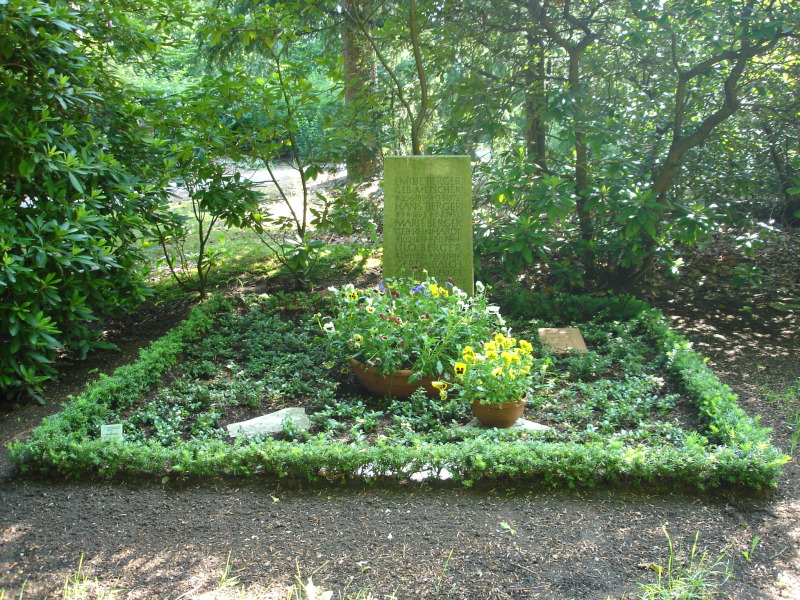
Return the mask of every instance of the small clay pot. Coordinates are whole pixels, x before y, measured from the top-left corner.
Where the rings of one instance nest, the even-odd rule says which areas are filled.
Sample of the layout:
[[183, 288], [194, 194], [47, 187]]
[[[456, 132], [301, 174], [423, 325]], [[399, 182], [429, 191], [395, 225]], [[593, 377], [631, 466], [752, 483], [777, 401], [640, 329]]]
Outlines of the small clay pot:
[[424, 388], [426, 393], [430, 397], [435, 398], [439, 396], [439, 392], [431, 383], [437, 379], [429, 377], [424, 377], [411, 383], [407, 381], [414, 372], [410, 370], [399, 370], [387, 375], [381, 374], [373, 367], [367, 367], [357, 359], [351, 358], [349, 362], [358, 380], [367, 391], [376, 396], [389, 396], [397, 398], [408, 398], [420, 387]]
[[515, 402], [510, 402], [487, 404], [483, 404], [476, 400], [472, 402], [472, 411], [474, 416], [483, 424], [488, 427], [507, 428], [513, 425], [516, 421], [522, 417], [526, 405], [526, 401], [522, 400]]

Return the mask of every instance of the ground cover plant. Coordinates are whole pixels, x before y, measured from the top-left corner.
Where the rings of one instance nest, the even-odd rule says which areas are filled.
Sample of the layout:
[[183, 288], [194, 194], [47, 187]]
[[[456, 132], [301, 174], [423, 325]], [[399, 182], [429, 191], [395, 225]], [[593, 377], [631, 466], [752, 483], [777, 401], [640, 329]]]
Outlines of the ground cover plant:
[[[38, 428], [30, 440], [12, 446], [13, 458], [26, 469], [77, 476], [134, 473], [156, 475], [263, 474], [312, 478], [405, 478], [422, 472], [467, 483], [483, 478], [539, 479], [546, 482], [589, 485], [602, 481], [659, 479], [702, 486], [734, 483], [757, 487], [773, 485], [787, 457], [771, 445], [768, 432], [739, 408], [734, 394], [716, 378], [684, 339], [670, 330], [660, 312], [627, 298], [535, 297], [507, 295], [503, 302], [519, 332], [534, 341], [535, 352], [550, 362], [550, 374], [529, 400], [526, 416], [550, 428], [543, 431], [506, 431], [476, 428], [458, 429], [470, 420], [468, 404], [457, 395], [434, 399], [419, 393], [405, 401], [368, 396], [343, 369], [343, 356], [328, 342], [319, 324], [330, 307], [330, 295], [316, 293], [215, 297], [195, 308], [190, 318], [142, 353], [140, 360], [99, 381]], [[287, 422], [279, 438], [230, 439], [224, 425], [287, 406], [305, 406], [314, 426], [305, 432]], [[535, 333], [538, 328], [568, 318], [583, 317], [581, 327], [591, 351], [581, 354], [556, 355], [543, 348]], [[124, 441], [100, 439], [101, 424], [122, 423], [127, 436]]]

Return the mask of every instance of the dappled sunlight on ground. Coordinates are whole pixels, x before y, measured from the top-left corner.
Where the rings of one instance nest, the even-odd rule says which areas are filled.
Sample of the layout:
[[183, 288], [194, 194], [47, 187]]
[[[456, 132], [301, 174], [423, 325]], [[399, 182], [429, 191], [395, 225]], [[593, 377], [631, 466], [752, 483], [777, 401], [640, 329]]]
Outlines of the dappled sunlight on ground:
[[800, 510], [800, 501], [784, 501], [777, 505], [775, 510], [776, 516], [787, 523], [786, 539], [792, 544], [784, 547], [777, 558], [780, 566], [772, 588], [773, 598], [783, 600], [797, 600], [800, 596], [800, 549]]

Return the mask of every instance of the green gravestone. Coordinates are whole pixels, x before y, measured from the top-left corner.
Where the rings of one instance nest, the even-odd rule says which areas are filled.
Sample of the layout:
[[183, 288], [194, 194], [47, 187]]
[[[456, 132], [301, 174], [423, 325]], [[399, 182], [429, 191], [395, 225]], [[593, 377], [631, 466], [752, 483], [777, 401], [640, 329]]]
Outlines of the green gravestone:
[[410, 156], [406, 157], [386, 157], [384, 167], [383, 276], [389, 278], [405, 275], [412, 276], [414, 266], [426, 271], [442, 285], [451, 278], [458, 287], [470, 294], [474, 292], [473, 257], [473, 231], [470, 156]]

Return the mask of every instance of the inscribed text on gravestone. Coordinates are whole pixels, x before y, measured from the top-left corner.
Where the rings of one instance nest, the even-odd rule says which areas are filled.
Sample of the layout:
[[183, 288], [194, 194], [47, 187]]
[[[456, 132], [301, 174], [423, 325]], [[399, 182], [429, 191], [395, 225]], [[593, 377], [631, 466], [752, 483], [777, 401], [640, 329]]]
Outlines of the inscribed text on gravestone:
[[416, 156], [412, 157], [387, 157], [385, 161], [384, 194], [384, 277], [411, 276], [414, 266], [424, 269], [441, 284], [451, 277], [458, 286], [469, 293], [473, 292], [472, 233], [472, 210], [470, 158], [462, 156]]

